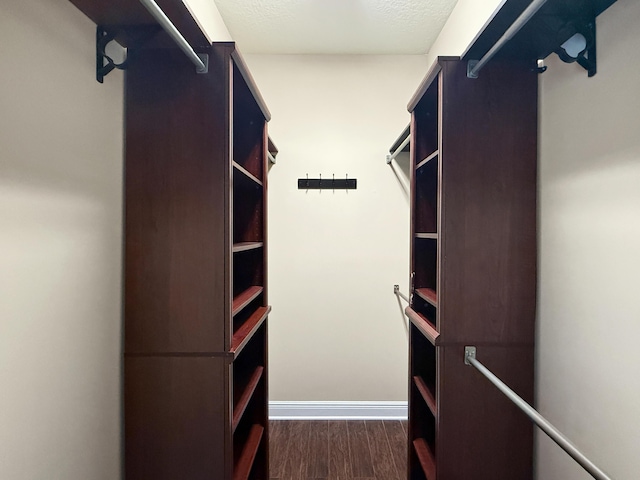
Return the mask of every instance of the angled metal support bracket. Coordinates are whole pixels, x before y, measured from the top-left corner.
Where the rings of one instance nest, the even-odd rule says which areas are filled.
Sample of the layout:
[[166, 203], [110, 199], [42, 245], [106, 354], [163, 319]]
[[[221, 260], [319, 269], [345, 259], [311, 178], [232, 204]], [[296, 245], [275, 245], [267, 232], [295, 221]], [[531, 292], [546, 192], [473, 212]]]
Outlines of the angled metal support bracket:
[[125, 70], [127, 67], [128, 57], [122, 63], [116, 63], [105, 51], [108, 44], [115, 39], [116, 33], [115, 31], [109, 31], [99, 25], [96, 30], [96, 79], [99, 83], [103, 83], [105, 76], [115, 69]]
[[594, 20], [585, 26], [591, 38], [590, 44], [584, 54], [577, 58], [577, 63], [585, 69], [588, 73], [588, 77], [593, 77], [597, 72], [597, 63], [596, 40], [596, 24]]

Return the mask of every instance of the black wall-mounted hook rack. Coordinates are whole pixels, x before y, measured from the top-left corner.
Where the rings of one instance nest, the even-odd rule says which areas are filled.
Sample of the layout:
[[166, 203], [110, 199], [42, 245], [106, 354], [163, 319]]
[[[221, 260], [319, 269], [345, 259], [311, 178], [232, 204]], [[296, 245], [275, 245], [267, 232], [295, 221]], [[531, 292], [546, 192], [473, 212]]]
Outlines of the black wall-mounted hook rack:
[[306, 178], [298, 178], [298, 189], [342, 189], [346, 190], [353, 189], [357, 189], [357, 179], [352, 179], [347, 176], [344, 178], [340, 178], [336, 179], [334, 175], [331, 179], [322, 178], [322, 175], [318, 178], [309, 178], [307, 174]]

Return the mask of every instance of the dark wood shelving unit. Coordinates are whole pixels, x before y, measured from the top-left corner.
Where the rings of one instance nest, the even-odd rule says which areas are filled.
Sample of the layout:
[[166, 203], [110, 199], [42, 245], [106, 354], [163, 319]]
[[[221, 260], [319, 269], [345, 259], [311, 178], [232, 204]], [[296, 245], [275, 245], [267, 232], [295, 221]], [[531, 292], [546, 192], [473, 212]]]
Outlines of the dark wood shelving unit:
[[154, 42], [137, 49], [126, 74], [125, 379], [125, 473], [127, 480], [228, 479], [268, 480], [268, 342], [267, 221], [267, 154], [269, 113], [234, 43], [199, 44], [196, 50], [209, 55], [209, 72], [201, 75], [172, 43], [160, 47]]
[[484, 363], [528, 402], [532, 402], [536, 282], [537, 100], [537, 74], [526, 63], [493, 59], [475, 80], [466, 77], [466, 63], [455, 57], [439, 57], [409, 104], [411, 115], [411, 304], [406, 310], [409, 320], [409, 424], [408, 463], [410, 480], [497, 479], [532, 479], [533, 430], [529, 421], [463, 360], [464, 345], [476, 345]]

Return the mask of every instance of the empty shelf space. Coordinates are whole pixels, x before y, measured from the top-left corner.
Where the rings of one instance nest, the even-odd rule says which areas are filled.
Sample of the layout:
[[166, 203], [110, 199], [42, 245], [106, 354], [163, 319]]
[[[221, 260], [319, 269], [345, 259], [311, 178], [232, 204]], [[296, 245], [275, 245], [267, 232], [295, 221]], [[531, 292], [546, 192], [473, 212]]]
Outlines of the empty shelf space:
[[234, 468], [233, 480], [246, 480], [248, 479], [263, 436], [264, 428], [259, 425], [253, 425], [243, 448], [239, 459]]
[[419, 438], [413, 441], [413, 446], [427, 480], [436, 480], [436, 467], [434, 455], [426, 441], [422, 438]]
[[439, 155], [439, 150], [437, 150], [431, 154], [427, 157], [425, 158], [416, 165], [416, 170], [420, 169], [422, 167], [428, 163], [430, 161], [435, 158]]
[[259, 383], [264, 371], [264, 367], [260, 366], [255, 369], [255, 370], [236, 405], [234, 405], [232, 426], [234, 433]]
[[271, 307], [260, 307], [246, 320], [234, 334], [232, 339], [231, 352], [236, 357], [251, 338], [256, 331], [261, 325], [269, 314]]
[[431, 389], [427, 385], [423, 378], [419, 376], [414, 376], [413, 380], [417, 388], [428, 407], [436, 418], [437, 417], [436, 410], [437, 412], [436, 401]]
[[415, 238], [420, 239], [436, 239], [438, 238], [438, 234], [436, 233], [430, 233], [422, 232], [418, 233], [419, 232], [415, 233]]
[[414, 310], [410, 307], [405, 308], [405, 312], [409, 318], [412, 324], [416, 326], [418, 329], [429, 341], [434, 346], [438, 344], [439, 334], [432, 324], [423, 316]]
[[252, 286], [237, 296], [233, 299], [232, 312], [233, 317], [243, 309], [263, 292], [264, 288], [260, 286]]
[[233, 251], [234, 253], [241, 252], [249, 250], [257, 249], [263, 247], [264, 243], [262, 242], [241, 242], [233, 245]]
[[415, 288], [415, 293], [420, 297], [435, 307], [437, 307], [437, 293], [433, 289], [427, 288]]
[[233, 163], [233, 167], [237, 170], [243, 174], [248, 178], [257, 184], [261, 186], [263, 185], [263, 182], [256, 177], [243, 167], [241, 165], [234, 161]]

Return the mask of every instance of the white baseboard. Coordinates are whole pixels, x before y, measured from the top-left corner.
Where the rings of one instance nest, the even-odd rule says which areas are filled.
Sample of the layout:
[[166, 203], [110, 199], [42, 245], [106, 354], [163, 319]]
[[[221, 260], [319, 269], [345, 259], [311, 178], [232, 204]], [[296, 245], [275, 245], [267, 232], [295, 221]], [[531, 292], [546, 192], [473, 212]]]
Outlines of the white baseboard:
[[380, 419], [397, 420], [406, 419], [408, 415], [407, 401], [368, 401], [364, 402], [332, 401], [270, 401], [269, 406], [269, 419], [280, 420], [366, 420]]

